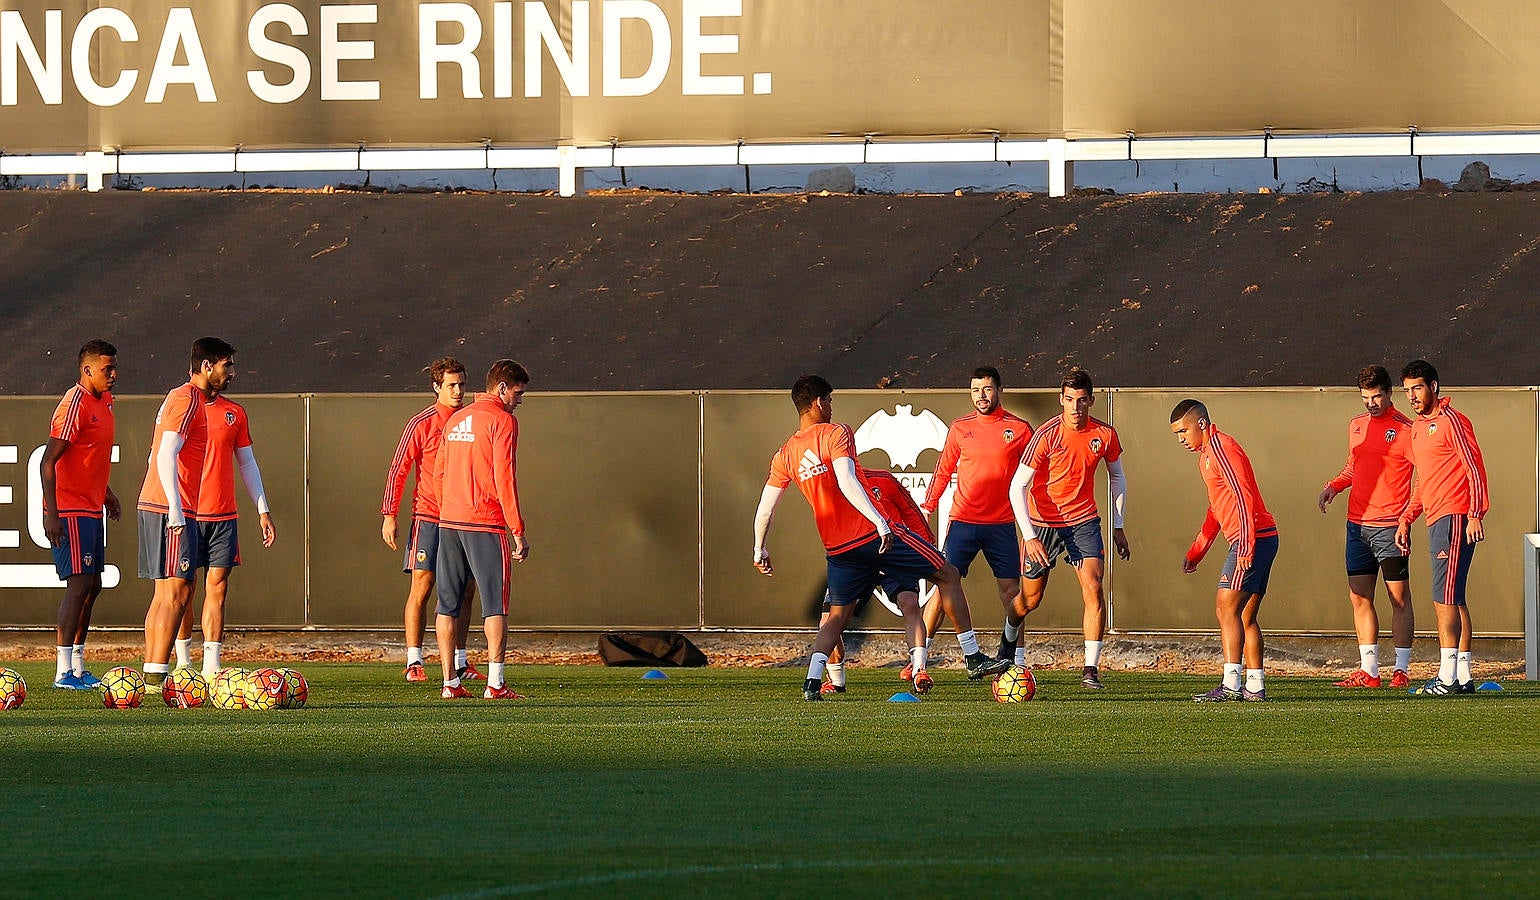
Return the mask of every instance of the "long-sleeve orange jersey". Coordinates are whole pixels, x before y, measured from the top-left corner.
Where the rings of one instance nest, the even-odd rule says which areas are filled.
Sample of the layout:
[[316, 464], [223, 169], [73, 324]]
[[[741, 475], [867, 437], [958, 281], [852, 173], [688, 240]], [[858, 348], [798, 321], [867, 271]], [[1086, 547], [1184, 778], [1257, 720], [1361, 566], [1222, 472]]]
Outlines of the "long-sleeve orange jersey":
[[889, 470], [860, 467], [860, 474], [879, 512], [890, 522], [900, 522], [917, 535], [934, 544], [935, 540], [926, 517], [913, 500], [912, 495]]
[[1326, 485], [1337, 493], [1349, 489], [1347, 520], [1360, 525], [1394, 526], [1406, 510], [1411, 496], [1413, 465], [1411, 457], [1412, 421], [1398, 410], [1392, 408], [1378, 418], [1366, 413], [1356, 416], [1349, 425], [1348, 453], [1345, 467]]
[[524, 531], [517, 492], [516, 476], [517, 420], [493, 394], [478, 393], [472, 403], [455, 412], [446, 423], [442, 445], [437, 456], [439, 519], [441, 526], [464, 531], [497, 532], [506, 531], [521, 537]]
[[196, 516], [201, 521], [225, 521], [239, 518], [235, 485], [235, 450], [253, 446], [246, 412], [241, 405], [221, 395], [206, 404], [205, 409], [208, 426], [208, 441]]
[[[828, 553], [836, 555], [877, 537], [877, 528], [851, 504], [841, 491], [834, 469], [835, 460], [842, 458], [858, 459], [850, 426], [843, 424], [824, 423], [810, 426], [793, 434], [772, 458], [766, 485], [782, 490], [795, 481], [812, 509], [818, 531]], [[861, 467], [856, 464], [858, 479]]]
[[165, 513], [169, 511], [168, 500], [160, 480], [157, 459], [162, 442], [168, 433], [181, 435], [185, 438], [176, 463], [179, 499], [186, 517], [194, 517], [198, 504], [207, 442], [206, 397], [204, 391], [189, 382], [168, 393], [157, 414], [154, 434], [148, 459], [148, 469], [138, 503], [140, 511]]
[[1484, 518], [1489, 508], [1487, 478], [1482, 455], [1470, 420], [1450, 406], [1449, 398], [1440, 399], [1432, 416], [1420, 417], [1413, 423], [1411, 449], [1417, 475], [1415, 496], [1401, 520], [1410, 523], [1425, 511], [1429, 524], [1449, 514], [1464, 514], [1476, 519]]
[[65, 393], [57, 407], [51, 423], [49, 436], [69, 444], [55, 464], [55, 499], [60, 517], [101, 517], [108, 486], [115, 426], [112, 393], [104, 392], [99, 398], [78, 384]]
[[381, 516], [397, 516], [407, 479], [415, 465], [417, 474], [412, 503], [412, 516], [437, 522], [440, 512], [440, 504], [435, 476], [437, 454], [441, 446], [445, 425], [456, 411], [436, 402], [410, 419], [404, 430], [387, 474], [386, 487], [381, 509]]
[[956, 471], [957, 485], [949, 516], [950, 520], [969, 524], [990, 525], [1015, 523], [1009, 495], [1009, 485], [1034, 430], [1025, 420], [1001, 408], [988, 415], [974, 413], [952, 422], [922, 507], [934, 511]]
[[1206, 445], [1200, 455], [1199, 468], [1209, 499], [1209, 507], [1203, 527], [1188, 554], [1189, 559], [1199, 559], [1220, 531], [1236, 549], [1238, 559], [1249, 561], [1253, 558], [1256, 538], [1277, 535], [1276, 522], [1265, 506], [1248, 456], [1234, 439], [1211, 426]]
[[1099, 515], [1095, 498], [1095, 468], [1103, 459], [1110, 463], [1120, 460], [1122, 447], [1113, 426], [1087, 416], [1086, 426], [1079, 431], [1064, 426], [1063, 417], [1059, 416], [1040, 426], [1029, 442], [1020, 463], [1035, 470], [1030, 497], [1030, 516], [1036, 525], [1055, 527], [1075, 526], [1092, 520]]

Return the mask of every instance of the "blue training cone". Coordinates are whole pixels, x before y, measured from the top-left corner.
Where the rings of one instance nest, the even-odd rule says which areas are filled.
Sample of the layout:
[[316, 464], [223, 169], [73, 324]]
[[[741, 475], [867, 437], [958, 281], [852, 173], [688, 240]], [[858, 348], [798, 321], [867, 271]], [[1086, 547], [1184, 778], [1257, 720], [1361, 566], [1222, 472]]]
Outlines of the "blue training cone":
[[666, 674], [660, 670], [656, 669], [651, 669], [641, 676], [643, 680], [663, 680], [669, 678]]
[[1487, 692], [1499, 692], [1504, 690], [1501, 684], [1495, 681], [1486, 681], [1478, 686], [1477, 690]]
[[887, 702], [898, 702], [905, 703], [920, 702], [920, 698], [914, 694], [906, 691], [902, 691], [892, 695]]

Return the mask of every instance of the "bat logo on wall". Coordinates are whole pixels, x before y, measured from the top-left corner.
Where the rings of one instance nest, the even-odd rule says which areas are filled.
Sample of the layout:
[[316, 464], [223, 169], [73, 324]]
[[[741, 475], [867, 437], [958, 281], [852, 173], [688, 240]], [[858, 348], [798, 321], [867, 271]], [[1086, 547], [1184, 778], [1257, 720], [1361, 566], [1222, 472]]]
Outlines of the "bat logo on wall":
[[919, 455], [926, 450], [943, 450], [949, 427], [941, 419], [927, 409], [915, 415], [912, 405], [895, 405], [893, 414], [883, 409], [875, 413], [861, 424], [854, 434], [858, 454], [878, 448], [886, 452], [893, 468], [910, 469], [915, 466]]

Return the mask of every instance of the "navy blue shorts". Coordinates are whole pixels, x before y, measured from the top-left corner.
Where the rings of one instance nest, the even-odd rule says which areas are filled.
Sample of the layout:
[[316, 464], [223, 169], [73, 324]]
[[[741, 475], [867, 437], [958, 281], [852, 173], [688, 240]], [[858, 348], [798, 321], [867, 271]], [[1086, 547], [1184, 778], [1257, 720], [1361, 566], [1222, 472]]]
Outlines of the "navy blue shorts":
[[[1252, 564], [1238, 590], [1260, 596], [1265, 594], [1269, 582], [1271, 569], [1276, 558], [1280, 543], [1278, 534], [1255, 538]], [[1218, 587], [1222, 589], [1230, 589], [1238, 559], [1237, 545], [1231, 544], [1219, 580]]]
[[995, 577], [999, 579], [1014, 579], [1018, 577], [1019, 546], [1014, 523], [987, 525], [951, 521], [945, 540], [945, 559], [966, 576], [972, 562], [981, 550]]
[[[918, 595], [919, 590], [918, 581], [908, 582], [901, 582], [897, 579], [884, 575], [876, 588], [882, 591], [887, 598], [896, 604], [899, 595], [904, 592], [910, 592]], [[822, 612], [828, 612], [832, 605], [830, 601], [830, 594], [827, 587], [822, 606]], [[860, 614], [861, 601], [858, 601], [856, 614]]]
[[98, 575], [103, 572], [105, 561], [105, 534], [101, 517], [85, 516], [62, 517], [64, 536], [60, 544], [51, 548], [57, 575], [61, 581], [76, 575]]
[[214, 521], [198, 521], [202, 551], [202, 564], [208, 568], [232, 568], [241, 564], [238, 542], [238, 522], [234, 519]]
[[1348, 576], [1377, 575], [1381, 570], [1381, 561], [1404, 558], [1408, 555], [1396, 547], [1394, 539], [1396, 530], [1395, 526], [1371, 526], [1348, 522], [1346, 528], [1346, 571]]
[[1435, 603], [1456, 606], [1466, 606], [1466, 587], [1470, 564], [1476, 547], [1466, 539], [1467, 515], [1451, 514], [1440, 518], [1429, 525], [1429, 549], [1432, 566], [1433, 598]]
[[509, 606], [509, 585], [511, 573], [511, 541], [507, 532], [483, 532], [446, 528], [439, 529], [437, 568], [437, 614], [459, 618], [469, 582], [474, 580], [481, 594], [483, 617], [507, 616]]
[[414, 516], [411, 521], [411, 527], [406, 544], [403, 561], [403, 572], [419, 571], [435, 572], [440, 538], [439, 523]]
[[174, 578], [189, 581], [196, 580], [196, 571], [202, 563], [200, 533], [195, 520], [190, 517], [185, 518], [186, 525], [179, 531], [172, 531], [167, 524], [168, 514], [138, 510], [139, 541], [138, 574], [140, 578], [159, 580]]
[[1020, 559], [1022, 577], [1035, 580], [1045, 578], [1061, 556], [1071, 565], [1077, 567], [1086, 559], [1104, 559], [1105, 549], [1101, 531], [1101, 519], [1097, 517], [1074, 526], [1056, 527], [1034, 524], [1034, 529], [1044, 545], [1048, 558], [1048, 566], [1040, 566], [1025, 557], [1024, 547]]
[[878, 584], [889, 578], [899, 586], [912, 585], [916, 587], [919, 580], [929, 578], [946, 565], [946, 561], [938, 549], [903, 526], [894, 524], [892, 546], [886, 554], [879, 554], [879, 539], [874, 536], [870, 541], [840, 553], [827, 555], [828, 577], [828, 602], [833, 606], [849, 605], [869, 596]]

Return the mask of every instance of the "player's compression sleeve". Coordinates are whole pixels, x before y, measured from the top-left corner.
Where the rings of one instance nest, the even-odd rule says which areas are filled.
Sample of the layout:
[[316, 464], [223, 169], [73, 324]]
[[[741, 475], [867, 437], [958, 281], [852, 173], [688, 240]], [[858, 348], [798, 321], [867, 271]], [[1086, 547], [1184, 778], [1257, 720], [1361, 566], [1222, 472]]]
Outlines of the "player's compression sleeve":
[[842, 494], [861, 515], [869, 520], [877, 529], [879, 534], [885, 535], [891, 532], [890, 526], [875, 507], [857, 473], [855, 460], [847, 455], [833, 460], [834, 471]]
[[247, 490], [259, 514], [266, 514], [270, 513], [259, 467], [251, 446], [237, 447], [234, 452], [237, 460], [237, 466]]
[[1020, 530], [1025, 540], [1029, 541], [1037, 538], [1029, 513], [1029, 496], [1034, 479], [1035, 470], [1025, 463], [1025, 456], [1023, 463], [1017, 466], [1009, 486], [1009, 497], [1018, 529]]
[[768, 483], [764, 486], [754, 521], [754, 551], [756, 560], [765, 548], [766, 541], [771, 525], [776, 507], [785, 488]]
[[1111, 499], [1111, 519], [1113, 528], [1123, 528], [1124, 522], [1126, 495], [1126, 477], [1120, 460], [1106, 462], [1107, 466]]
[[1186, 554], [1186, 558], [1193, 563], [1200, 562], [1217, 537], [1220, 531], [1220, 525], [1211, 507], [1209, 508], [1199, 533]]
[[168, 512], [167, 524], [171, 527], [181, 527], [185, 525], [177, 473], [177, 457], [186, 440], [185, 435], [170, 431], [163, 432], [162, 441], [155, 462], [158, 477], [167, 500]]
[[942, 452], [932, 476], [925, 499], [921, 505], [923, 509], [932, 510], [937, 508], [941, 498], [950, 485], [960, 457], [960, 445], [957, 440], [955, 427], [949, 428]]

